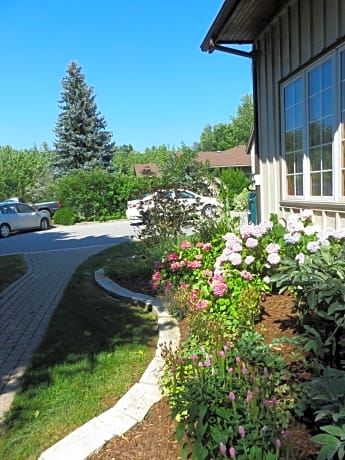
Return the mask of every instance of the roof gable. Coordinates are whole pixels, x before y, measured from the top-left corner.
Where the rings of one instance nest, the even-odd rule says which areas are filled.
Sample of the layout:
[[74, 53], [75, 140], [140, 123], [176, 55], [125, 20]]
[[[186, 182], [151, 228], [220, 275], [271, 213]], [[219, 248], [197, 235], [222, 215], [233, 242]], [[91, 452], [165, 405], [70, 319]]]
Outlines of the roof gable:
[[157, 164], [153, 163], [148, 163], [144, 164], [135, 164], [134, 167], [135, 175], [138, 176], [158, 176], [159, 174], [159, 169]]

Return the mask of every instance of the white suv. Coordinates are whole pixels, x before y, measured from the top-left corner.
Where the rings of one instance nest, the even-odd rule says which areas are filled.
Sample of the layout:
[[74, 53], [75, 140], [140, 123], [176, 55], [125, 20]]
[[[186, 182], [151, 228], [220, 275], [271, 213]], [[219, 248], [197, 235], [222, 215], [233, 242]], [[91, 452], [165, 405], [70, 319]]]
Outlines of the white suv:
[[142, 214], [149, 209], [155, 206], [155, 199], [160, 193], [164, 199], [177, 200], [184, 209], [192, 208], [196, 208], [198, 214], [204, 217], [212, 217], [221, 205], [219, 201], [215, 198], [201, 195], [184, 189], [175, 189], [177, 190], [157, 191], [150, 193], [144, 195], [141, 199], [128, 201], [127, 206], [126, 215], [127, 219], [134, 221], [142, 221]]

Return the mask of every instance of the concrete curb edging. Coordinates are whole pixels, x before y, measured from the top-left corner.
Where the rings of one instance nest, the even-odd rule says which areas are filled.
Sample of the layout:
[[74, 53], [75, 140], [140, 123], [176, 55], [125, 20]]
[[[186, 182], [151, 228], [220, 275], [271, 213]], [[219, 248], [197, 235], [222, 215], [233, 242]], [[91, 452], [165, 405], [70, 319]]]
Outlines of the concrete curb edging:
[[165, 342], [175, 348], [179, 345], [180, 335], [177, 321], [166, 311], [161, 301], [153, 297], [130, 291], [122, 287], [105, 276], [102, 268], [95, 272], [95, 282], [104, 290], [111, 295], [132, 300], [152, 309], [157, 314], [159, 332], [158, 343], [155, 356], [146, 369], [139, 382], [133, 385], [127, 393], [110, 409], [89, 421], [49, 448], [41, 454], [38, 460], [86, 460], [88, 456], [100, 450], [104, 444], [115, 436], [122, 435], [143, 419], [152, 405], [162, 398], [158, 385], [158, 380], [162, 372], [164, 361], [161, 355], [159, 345]]

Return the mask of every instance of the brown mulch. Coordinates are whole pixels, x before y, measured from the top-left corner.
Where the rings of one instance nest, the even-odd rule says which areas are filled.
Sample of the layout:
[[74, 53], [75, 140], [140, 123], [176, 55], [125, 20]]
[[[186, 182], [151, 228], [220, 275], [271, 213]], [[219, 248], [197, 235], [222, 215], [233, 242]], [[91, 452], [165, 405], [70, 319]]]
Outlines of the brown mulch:
[[[144, 420], [136, 425], [129, 431], [122, 436], [118, 436], [107, 442], [99, 452], [89, 457], [89, 460], [176, 460], [181, 458], [179, 454], [181, 446], [174, 439], [176, 424], [170, 417], [170, 411], [167, 401], [164, 397], [161, 401], [152, 406]], [[286, 336], [290, 337], [296, 335], [296, 317], [290, 312], [294, 300], [288, 295], [271, 295], [263, 304], [263, 314], [257, 325], [257, 330], [264, 335], [267, 342], [271, 342], [272, 338]], [[311, 460], [316, 458], [317, 449], [310, 439], [310, 434], [305, 426], [298, 422], [294, 422], [290, 428], [291, 459], [298, 460]], [[284, 344], [277, 351], [287, 358], [292, 345]], [[188, 332], [188, 325], [184, 319], [180, 323], [181, 337], [185, 336]], [[123, 286], [126, 280], [121, 280]], [[128, 284], [126, 287], [131, 288]]]

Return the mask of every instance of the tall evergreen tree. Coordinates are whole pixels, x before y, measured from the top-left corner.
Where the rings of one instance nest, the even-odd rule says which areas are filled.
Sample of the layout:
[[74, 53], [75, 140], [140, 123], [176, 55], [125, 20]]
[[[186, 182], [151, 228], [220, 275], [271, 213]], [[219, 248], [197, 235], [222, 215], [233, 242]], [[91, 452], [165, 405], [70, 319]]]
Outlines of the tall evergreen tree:
[[111, 141], [112, 133], [105, 130], [106, 126], [106, 122], [99, 112], [96, 105], [92, 87], [88, 87], [85, 81], [85, 76], [81, 71], [81, 67], [73, 60], [67, 69], [67, 74], [62, 80], [62, 87], [63, 89], [59, 103], [59, 107], [61, 111], [58, 116], [55, 129], [56, 139], [55, 143], [56, 155], [54, 163], [54, 172], [56, 176], [61, 176], [80, 169], [88, 170], [98, 167], [107, 169], [109, 165], [114, 151], [114, 147]]

